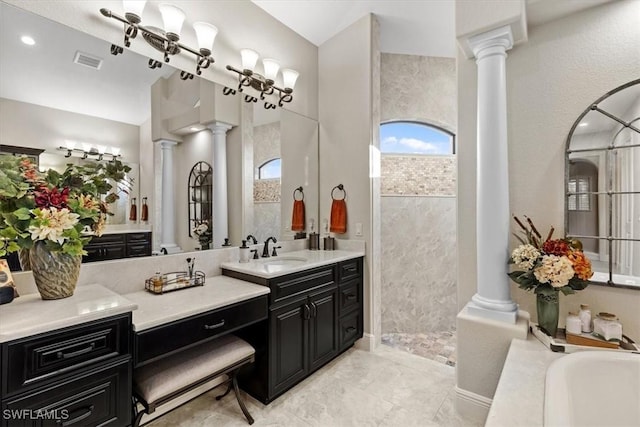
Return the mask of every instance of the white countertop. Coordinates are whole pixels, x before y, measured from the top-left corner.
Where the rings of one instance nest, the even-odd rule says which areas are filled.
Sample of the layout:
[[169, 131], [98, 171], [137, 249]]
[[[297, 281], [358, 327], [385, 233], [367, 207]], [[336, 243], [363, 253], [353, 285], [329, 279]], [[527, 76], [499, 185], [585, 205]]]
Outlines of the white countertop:
[[486, 422], [485, 427], [543, 427], [545, 381], [547, 368], [555, 360], [566, 354], [553, 352], [536, 339], [533, 335], [529, 333], [527, 341], [513, 338]]
[[215, 276], [206, 279], [204, 286], [200, 286], [161, 294], [154, 294], [145, 290], [123, 295], [129, 300], [137, 304], [138, 308], [133, 314], [133, 326], [135, 331], [140, 331], [211, 310], [270, 293], [270, 289], [267, 287], [224, 276]]
[[[365, 252], [337, 250], [333, 251], [317, 250], [302, 250], [284, 253], [276, 257], [262, 258], [258, 260], [251, 260], [247, 263], [233, 262], [226, 262], [221, 264], [222, 268], [263, 278], [272, 278], [317, 267], [351, 259], [365, 256]], [[297, 258], [307, 260], [296, 265], [274, 265], [264, 264], [274, 261], [290, 259]]]
[[111, 316], [128, 312], [137, 309], [136, 304], [116, 293], [100, 285], [77, 286], [73, 296], [56, 300], [42, 300], [40, 294], [30, 294], [21, 296], [10, 303], [0, 305], [0, 342], [5, 342], [86, 322], [97, 320]]

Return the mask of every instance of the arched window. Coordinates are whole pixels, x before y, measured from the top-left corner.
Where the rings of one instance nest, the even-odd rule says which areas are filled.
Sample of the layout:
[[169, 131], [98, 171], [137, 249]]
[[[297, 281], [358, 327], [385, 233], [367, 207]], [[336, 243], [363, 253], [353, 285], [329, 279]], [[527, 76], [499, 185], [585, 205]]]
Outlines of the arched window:
[[396, 121], [381, 124], [380, 129], [380, 149], [381, 153], [407, 154], [422, 155], [451, 155], [455, 153], [454, 135], [446, 130], [433, 126], [421, 123], [408, 121]]
[[267, 161], [261, 165], [258, 169], [258, 179], [272, 179], [281, 177], [281, 158], [276, 158]]

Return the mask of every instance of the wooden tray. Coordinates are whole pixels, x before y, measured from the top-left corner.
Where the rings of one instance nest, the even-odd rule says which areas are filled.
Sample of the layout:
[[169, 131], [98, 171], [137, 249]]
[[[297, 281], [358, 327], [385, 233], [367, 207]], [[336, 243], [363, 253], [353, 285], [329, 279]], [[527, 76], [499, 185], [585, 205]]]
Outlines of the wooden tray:
[[[611, 344], [615, 344], [615, 347], [594, 346], [592, 342], [591, 345], [577, 344], [568, 342], [564, 329], [559, 328], [555, 338], [552, 338], [541, 331], [537, 324], [531, 322], [530, 326], [530, 330], [533, 335], [547, 347], [552, 351], [564, 353], [572, 353], [580, 351], [596, 350], [609, 351], [636, 352], [640, 352], [640, 346], [637, 344], [624, 343], [627, 348], [620, 348], [617, 343], [608, 343]], [[601, 343], [607, 343], [606, 341], [600, 340]], [[582, 338], [584, 334], [576, 337]], [[593, 340], [597, 340], [597, 338], [593, 336]]]

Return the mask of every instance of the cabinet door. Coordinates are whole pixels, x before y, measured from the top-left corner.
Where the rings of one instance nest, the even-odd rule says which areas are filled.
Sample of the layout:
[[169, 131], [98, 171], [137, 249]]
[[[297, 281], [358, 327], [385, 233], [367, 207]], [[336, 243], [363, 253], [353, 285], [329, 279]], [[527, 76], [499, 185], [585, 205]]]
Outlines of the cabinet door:
[[309, 305], [311, 309], [311, 317], [309, 325], [309, 341], [310, 371], [316, 370], [334, 357], [338, 351], [337, 323], [338, 315], [338, 308], [337, 287], [331, 287], [330, 289], [310, 294], [309, 299]]
[[270, 328], [269, 358], [270, 372], [269, 388], [272, 395], [281, 393], [306, 376], [308, 369], [307, 357], [308, 339], [307, 327], [310, 310], [306, 296], [295, 299], [279, 308], [272, 309], [269, 316]]

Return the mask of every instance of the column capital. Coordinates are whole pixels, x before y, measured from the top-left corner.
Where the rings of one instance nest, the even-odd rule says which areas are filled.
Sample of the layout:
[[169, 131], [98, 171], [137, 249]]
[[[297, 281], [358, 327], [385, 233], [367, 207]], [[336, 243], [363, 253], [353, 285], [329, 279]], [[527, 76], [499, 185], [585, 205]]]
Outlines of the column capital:
[[178, 142], [169, 140], [158, 140], [160, 141], [156, 141], [156, 142], [160, 147], [164, 149], [168, 148], [172, 148], [178, 144]]
[[467, 42], [477, 60], [497, 54], [506, 56], [506, 51], [512, 48], [514, 43], [511, 27], [507, 25], [482, 33], [478, 34], [467, 39]]
[[210, 129], [214, 135], [218, 134], [226, 134], [226, 132], [230, 130], [233, 126], [229, 124], [222, 122], [215, 122], [208, 125], [206, 126]]

